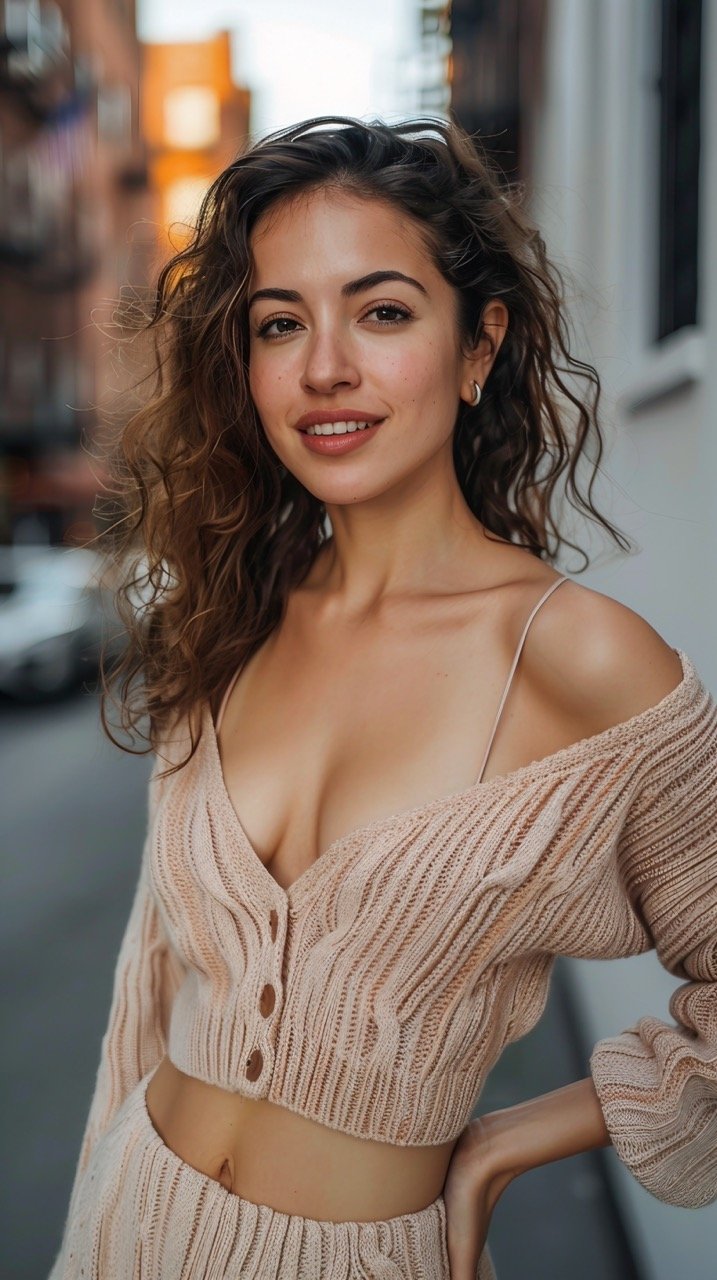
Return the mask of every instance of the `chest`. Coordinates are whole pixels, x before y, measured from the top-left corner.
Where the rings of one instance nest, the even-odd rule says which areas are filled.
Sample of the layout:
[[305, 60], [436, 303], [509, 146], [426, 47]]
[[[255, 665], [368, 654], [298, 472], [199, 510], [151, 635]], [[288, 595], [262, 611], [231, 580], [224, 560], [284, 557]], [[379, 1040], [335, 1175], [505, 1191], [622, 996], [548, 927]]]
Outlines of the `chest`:
[[[356, 627], [312, 625], [308, 617], [290, 618], [245, 665], [228, 700], [217, 741], [225, 789], [253, 851], [281, 886], [288, 887], [346, 832], [471, 786], [477, 781], [513, 655], [520, 612], [501, 603], [467, 619], [455, 608], [450, 616], [433, 612], [383, 619], [380, 625]], [[566, 744], [576, 729], [552, 715], [520, 668], [515, 673], [482, 780], [511, 771]]]

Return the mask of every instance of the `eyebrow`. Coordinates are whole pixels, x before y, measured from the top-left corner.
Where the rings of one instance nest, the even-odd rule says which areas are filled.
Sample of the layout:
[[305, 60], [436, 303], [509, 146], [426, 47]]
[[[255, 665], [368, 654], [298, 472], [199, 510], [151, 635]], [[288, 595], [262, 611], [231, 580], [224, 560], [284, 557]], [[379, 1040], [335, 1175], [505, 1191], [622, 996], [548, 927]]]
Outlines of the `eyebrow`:
[[[349, 298], [389, 281], [397, 281], [410, 284], [427, 297], [429, 292], [419, 281], [401, 272], [395, 271], [376, 271], [342, 285], [341, 296]], [[289, 302], [303, 302], [302, 296], [298, 291], [276, 288], [267, 288], [256, 291], [252, 294], [248, 302], [248, 309], [258, 300], [267, 299]]]

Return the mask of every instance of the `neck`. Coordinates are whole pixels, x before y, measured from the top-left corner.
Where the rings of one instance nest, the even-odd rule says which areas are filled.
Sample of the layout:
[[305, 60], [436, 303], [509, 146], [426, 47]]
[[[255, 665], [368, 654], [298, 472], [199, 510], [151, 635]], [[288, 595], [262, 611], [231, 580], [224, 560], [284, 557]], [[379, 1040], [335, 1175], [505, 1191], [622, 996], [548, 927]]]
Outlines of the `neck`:
[[352, 613], [364, 613], [389, 598], [438, 592], [447, 593], [474, 590], [496, 580], [496, 545], [486, 537], [484, 528], [469, 509], [453, 476], [453, 484], [414, 486], [410, 494], [391, 492], [362, 503], [326, 505], [333, 535], [312, 572], [312, 584]]

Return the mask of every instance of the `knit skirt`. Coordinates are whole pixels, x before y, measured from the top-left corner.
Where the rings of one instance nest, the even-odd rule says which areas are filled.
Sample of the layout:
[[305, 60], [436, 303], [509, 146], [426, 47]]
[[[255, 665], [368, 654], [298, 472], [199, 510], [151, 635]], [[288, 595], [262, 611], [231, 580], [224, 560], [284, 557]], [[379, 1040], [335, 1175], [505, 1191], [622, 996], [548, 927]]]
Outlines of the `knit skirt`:
[[[283, 1213], [240, 1197], [186, 1163], [165, 1145], [153, 1125], [144, 1100], [151, 1071], [123, 1102], [106, 1134], [98, 1141], [72, 1198], [60, 1249], [48, 1280], [329, 1280], [451, 1280], [446, 1239], [446, 1214], [442, 1195], [421, 1211], [377, 1221], [324, 1221]], [[476, 1271], [476, 1280], [496, 1280], [487, 1248]]]

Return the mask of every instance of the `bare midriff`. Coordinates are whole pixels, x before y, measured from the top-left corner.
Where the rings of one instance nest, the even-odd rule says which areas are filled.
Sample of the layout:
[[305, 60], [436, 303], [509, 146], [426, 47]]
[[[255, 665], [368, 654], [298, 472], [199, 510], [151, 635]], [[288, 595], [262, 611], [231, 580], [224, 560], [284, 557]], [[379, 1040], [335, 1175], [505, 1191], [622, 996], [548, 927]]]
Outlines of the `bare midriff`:
[[246, 1098], [182, 1073], [165, 1055], [149, 1082], [145, 1093], [148, 1115], [161, 1140], [186, 1164], [221, 1183], [225, 1189], [252, 1202], [266, 1205], [280, 1212], [329, 1221], [373, 1221], [419, 1211], [435, 1200], [442, 1190], [455, 1141], [436, 1146], [401, 1146], [359, 1138], [334, 1130], [263, 1099]]

